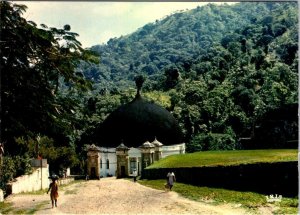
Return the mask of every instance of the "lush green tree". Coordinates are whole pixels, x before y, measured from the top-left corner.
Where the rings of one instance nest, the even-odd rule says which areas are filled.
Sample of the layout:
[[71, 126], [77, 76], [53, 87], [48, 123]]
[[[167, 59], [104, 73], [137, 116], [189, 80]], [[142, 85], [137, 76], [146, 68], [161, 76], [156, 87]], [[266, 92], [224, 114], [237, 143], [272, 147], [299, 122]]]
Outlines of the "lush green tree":
[[237, 149], [237, 143], [236, 141], [231, 135], [227, 134], [212, 133], [204, 134], [202, 133], [195, 136], [187, 147], [187, 151], [191, 152], [198, 151], [218, 150], [232, 150]]
[[60, 130], [67, 125], [68, 119], [63, 119], [64, 113], [70, 112], [71, 105], [66, 105], [65, 100], [58, 97], [61, 82], [69, 85], [67, 86], [75, 86], [82, 90], [88, 88], [89, 84], [84, 78], [81, 73], [75, 71], [82, 60], [94, 62], [98, 62], [98, 58], [94, 57], [91, 52], [82, 48], [80, 42], [75, 38], [79, 35], [70, 31], [71, 27], [65, 24], [64, 29], [50, 28], [43, 24], [40, 29], [33, 21], [27, 21], [22, 15], [27, 6], [14, 4], [10, 2], [1, 1], [0, 5], [1, 13], [1, 41], [0, 45], [1, 51], [1, 97], [2, 101], [1, 108], [2, 115], [1, 126], [1, 141], [6, 142], [6, 153], [13, 154], [19, 154], [18, 149], [14, 147], [14, 138], [25, 136], [35, 137], [37, 133], [45, 134], [51, 136], [56, 136], [56, 140], [67, 144], [66, 134], [64, 132], [68, 133], [66, 129]]
[[[58, 174], [62, 173], [64, 169], [71, 167], [71, 168], [79, 163], [79, 161], [74, 148], [70, 147], [62, 146], [56, 146], [54, 140], [45, 136], [39, 136], [35, 139], [29, 139], [19, 138], [16, 140], [18, 147], [24, 150], [23, 158], [19, 160], [19, 164], [15, 162], [16, 164], [16, 170], [21, 172], [15, 174], [15, 176], [20, 175], [25, 173], [28, 168], [24, 168], [25, 163], [22, 165], [22, 159], [37, 157], [37, 155], [42, 158], [47, 160], [49, 167], [50, 172]], [[19, 158], [16, 156], [12, 158]]]

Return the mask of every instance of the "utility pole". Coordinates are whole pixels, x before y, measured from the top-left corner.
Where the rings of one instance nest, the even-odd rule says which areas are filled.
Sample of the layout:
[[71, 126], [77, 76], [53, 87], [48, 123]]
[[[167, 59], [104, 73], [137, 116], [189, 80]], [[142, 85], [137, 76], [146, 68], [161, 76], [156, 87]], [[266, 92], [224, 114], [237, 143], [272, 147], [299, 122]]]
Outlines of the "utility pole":
[[0, 143], [0, 178], [2, 182], [2, 172], [3, 160], [4, 148], [4, 144], [2, 143]]
[[40, 137], [38, 134], [37, 139], [37, 148], [36, 146], [37, 159], [41, 160], [40, 161], [40, 165], [41, 171], [40, 170], [41, 174], [41, 191], [43, 188], [43, 183], [42, 168], [42, 157], [39, 156], [39, 149], [40, 141]]

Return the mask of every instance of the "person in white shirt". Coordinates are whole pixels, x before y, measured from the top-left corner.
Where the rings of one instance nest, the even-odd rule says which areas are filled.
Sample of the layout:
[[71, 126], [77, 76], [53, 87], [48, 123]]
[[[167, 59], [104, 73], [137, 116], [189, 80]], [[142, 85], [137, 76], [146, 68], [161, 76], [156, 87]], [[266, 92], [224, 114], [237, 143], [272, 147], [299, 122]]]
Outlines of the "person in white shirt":
[[170, 190], [171, 190], [173, 186], [175, 181], [176, 181], [175, 174], [173, 172], [169, 172], [167, 175], [168, 185]]
[[136, 182], [137, 174], [137, 172], [135, 168], [133, 171], [134, 182]]

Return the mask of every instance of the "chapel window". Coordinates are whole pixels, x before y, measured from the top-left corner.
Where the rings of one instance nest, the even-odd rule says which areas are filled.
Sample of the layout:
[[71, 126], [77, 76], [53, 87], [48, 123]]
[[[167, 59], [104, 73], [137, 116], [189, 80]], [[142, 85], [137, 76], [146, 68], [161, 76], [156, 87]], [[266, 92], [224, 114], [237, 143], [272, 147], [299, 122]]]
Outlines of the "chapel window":
[[108, 170], [109, 168], [109, 159], [107, 159], [107, 163], [106, 164]]

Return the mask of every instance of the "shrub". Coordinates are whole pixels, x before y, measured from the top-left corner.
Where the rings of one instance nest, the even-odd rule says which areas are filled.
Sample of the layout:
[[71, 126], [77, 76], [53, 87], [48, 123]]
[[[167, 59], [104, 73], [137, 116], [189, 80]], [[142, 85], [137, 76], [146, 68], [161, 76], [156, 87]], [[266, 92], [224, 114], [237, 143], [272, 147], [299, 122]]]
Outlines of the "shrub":
[[190, 152], [200, 151], [217, 150], [230, 150], [237, 149], [237, 143], [232, 135], [228, 134], [210, 133], [206, 134], [199, 134], [195, 136], [187, 146], [187, 151]]
[[7, 156], [3, 156], [3, 161], [1, 173], [0, 188], [4, 190], [5, 190], [6, 186], [6, 184], [14, 178], [15, 178], [22, 175], [31, 173], [32, 169], [30, 163], [30, 158], [27, 156], [22, 156], [24, 157], [19, 156], [15, 156], [11, 157]]

